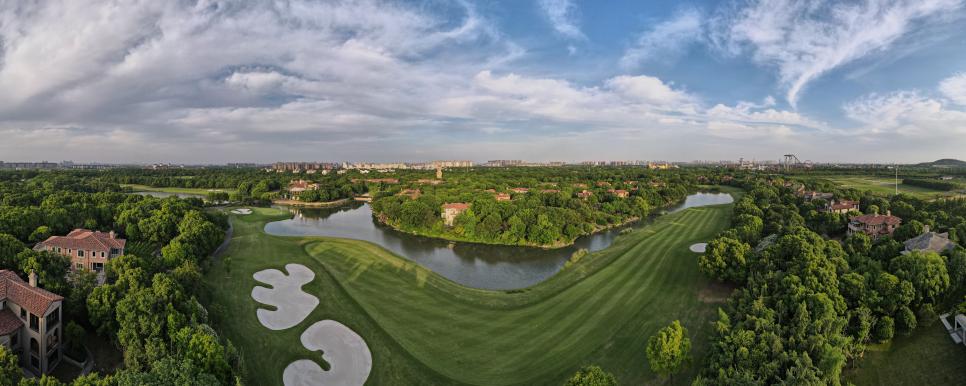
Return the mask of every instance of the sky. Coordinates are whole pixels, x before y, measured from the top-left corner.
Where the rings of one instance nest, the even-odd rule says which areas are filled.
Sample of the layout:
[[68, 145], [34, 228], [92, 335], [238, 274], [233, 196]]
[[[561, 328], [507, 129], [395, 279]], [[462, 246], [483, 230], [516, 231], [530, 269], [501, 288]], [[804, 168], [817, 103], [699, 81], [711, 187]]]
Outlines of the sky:
[[966, 0], [823, 1], [819, 0], [700, 1], [463, 0], [375, 1], [0, 0], [0, 161], [28, 161], [221, 163], [291, 161], [399, 161], [521, 159], [534, 161], [778, 159], [788, 152], [815, 162], [918, 162], [946, 158], [966, 159]]

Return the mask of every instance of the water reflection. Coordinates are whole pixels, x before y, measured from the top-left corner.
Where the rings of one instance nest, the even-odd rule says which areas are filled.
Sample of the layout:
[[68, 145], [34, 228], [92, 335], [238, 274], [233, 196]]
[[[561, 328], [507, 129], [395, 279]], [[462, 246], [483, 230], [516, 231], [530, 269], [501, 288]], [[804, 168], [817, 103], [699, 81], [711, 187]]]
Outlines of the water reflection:
[[[306, 236], [313, 235], [355, 239], [368, 241], [416, 262], [455, 282], [471, 287], [487, 289], [511, 289], [527, 287], [545, 280], [560, 270], [568, 258], [580, 248], [596, 251], [609, 247], [622, 228], [618, 228], [579, 238], [574, 245], [564, 248], [549, 250], [536, 248], [449, 242], [445, 240], [415, 236], [396, 231], [374, 220], [369, 204], [354, 203], [347, 206], [335, 208], [306, 208], [288, 207], [296, 216], [292, 219], [265, 224], [265, 232], [273, 235]], [[730, 195], [723, 193], [698, 193], [690, 196], [681, 204], [670, 210], [675, 211], [693, 207], [729, 203], [733, 201]]]
[[180, 198], [199, 198], [203, 199], [207, 197], [199, 194], [181, 193], [177, 193], [154, 191], [139, 191], [130, 193], [133, 194], [146, 195], [161, 198], [165, 198], [173, 196]]

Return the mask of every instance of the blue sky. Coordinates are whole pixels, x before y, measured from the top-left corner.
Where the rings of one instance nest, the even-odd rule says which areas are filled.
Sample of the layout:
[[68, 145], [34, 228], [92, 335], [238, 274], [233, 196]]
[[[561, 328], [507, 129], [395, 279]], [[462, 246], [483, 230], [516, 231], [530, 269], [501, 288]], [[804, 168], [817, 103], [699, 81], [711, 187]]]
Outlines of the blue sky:
[[368, 160], [499, 159], [558, 160], [627, 159], [662, 160], [775, 159], [788, 152], [816, 161], [916, 162], [946, 157], [966, 158], [966, 9], [965, 0], [877, 1], [797, 1], [785, 0], [698, 2], [532, 0], [496, 1], [305, 1], [0, 1], [0, 131], [0, 159], [120, 162], [218, 162], [294, 160]]

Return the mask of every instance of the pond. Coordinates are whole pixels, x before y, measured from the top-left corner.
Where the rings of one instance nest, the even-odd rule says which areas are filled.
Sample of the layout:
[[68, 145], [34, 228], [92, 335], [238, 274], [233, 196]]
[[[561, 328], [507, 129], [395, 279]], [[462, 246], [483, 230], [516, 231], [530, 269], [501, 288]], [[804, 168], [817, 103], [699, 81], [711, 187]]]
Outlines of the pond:
[[132, 194], [147, 195], [160, 198], [165, 198], [173, 196], [180, 198], [197, 198], [204, 199], [207, 197], [199, 194], [181, 193], [177, 193], [154, 191], [138, 191], [129, 193]]
[[[543, 281], [559, 271], [574, 252], [581, 248], [596, 251], [609, 247], [623, 228], [645, 226], [646, 221], [628, 226], [616, 228], [578, 238], [573, 245], [563, 248], [547, 250], [538, 248], [465, 243], [412, 235], [397, 231], [375, 220], [368, 204], [354, 203], [348, 206], [333, 208], [307, 208], [285, 207], [294, 213], [294, 218], [265, 224], [265, 232], [273, 235], [294, 236], [325, 236], [369, 241], [397, 254], [407, 258], [453, 281], [469, 287], [485, 289], [502, 290], [524, 288]], [[702, 193], [689, 195], [684, 202], [670, 209], [670, 213], [692, 207], [732, 203], [733, 197], [725, 193]]]

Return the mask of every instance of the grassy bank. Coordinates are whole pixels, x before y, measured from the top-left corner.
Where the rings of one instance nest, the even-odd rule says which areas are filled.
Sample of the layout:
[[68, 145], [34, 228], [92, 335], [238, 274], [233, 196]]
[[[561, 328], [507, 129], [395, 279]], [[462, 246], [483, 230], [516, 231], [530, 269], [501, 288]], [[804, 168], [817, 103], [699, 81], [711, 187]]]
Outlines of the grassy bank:
[[[268, 208], [258, 208], [253, 215], [233, 216], [234, 236], [225, 256], [231, 256], [230, 271], [218, 260], [204, 281], [211, 294], [211, 311], [220, 328], [243, 353], [247, 382], [256, 385], [279, 384], [285, 364], [301, 358], [319, 358], [299, 345], [299, 334], [312, 323], [325, 318], [340, 321], [359, 333], [372, 349], [374, 365], [369, 384], [477, 384], [482, 385], [559, 384], [583, 364], [595, 363], [614, 373], [624, 385], [656, 381], [655, 375], [648, 368], [644, 348], [648, 337], [674, 319], [681, 319], [694, 341], [695, 362], [684, 376], [675, 377], [675, 383], [687, 384], [706, 353], [709, 324], [719, 304], [699, 299], [720, 299], [725, 294], [710, 294], [723, 289], [711, 285], [697, 270], [697, 254], [688, 251], [690, 244], [706, 241], [728, 226], [732, 205], [688, 209], [659, 218], [653, 224], [623, 235], [609, 248], [584, 257], [578, 264], [529, 289], [501, 292], [462, 287], [410, 261], [367, 242], [317, 237], [278, 237], [265, 234], [262, 230], [266, 222], [289, 218], [289, 213]], [[321, 299], [321, 304], [305, 321], [290, 330], [274, 332], [261, 326], [254, 315], [258, 305], [250, 298], [254, 272], [269, 268], [281, 268], [287, 263], [300, 263], [314, 269], [318, 277], [303, 288]]]
[[909, 336], [899, 336], [890, 343], [883, 345], [874, 345], [869, 348], [863, 359], [858, 361], [857, 368], [848, 370], [844, 374], [844, 380], [852, 382], [857, 385], [962, 385], [966, 383], [966, 347], [954, 344], [939, 321], [935, 321], [929, 326], [922, 327]]
[[[829, 180], [841, 186], [861, 190], [869, 190], [876, 194], [885, 195], [890, 195], [895, 194], [896, 188], [895, 179], [891, 178], [860, 176], [822, 176], [820, 178]], [[908, 194], [923, 199], [930, 199], [943, 196], [954, 195], [954, 192], [943, 191], [911, 185], [901, 184], [901, 178], [898, 187], [899, 193]]]

